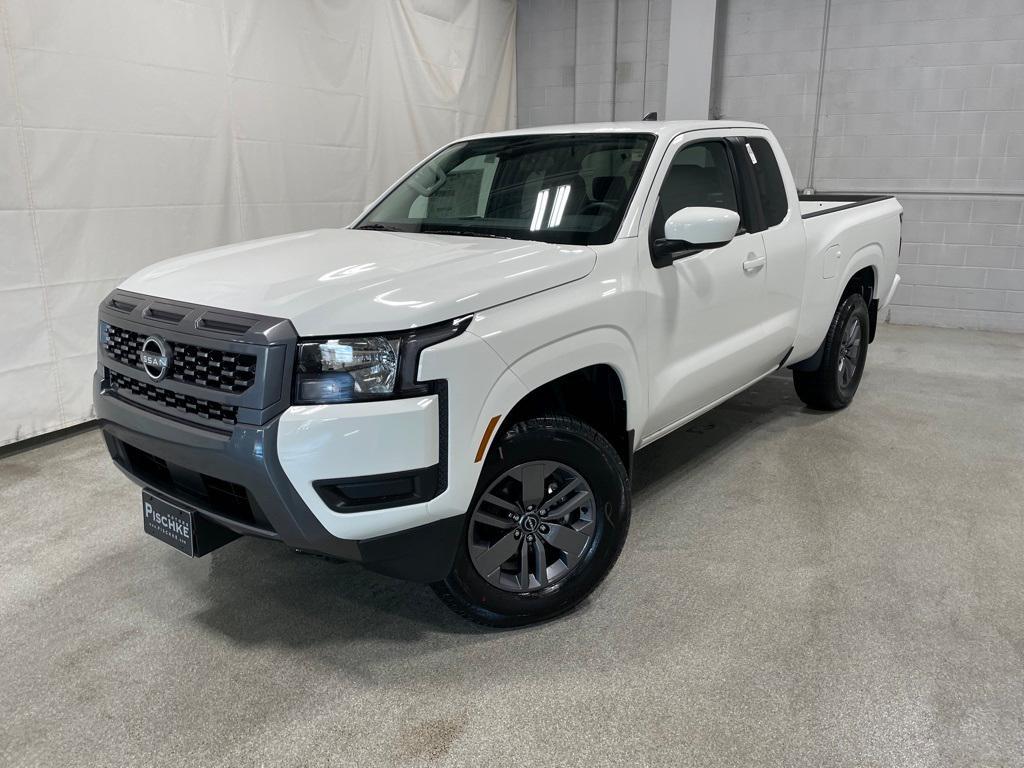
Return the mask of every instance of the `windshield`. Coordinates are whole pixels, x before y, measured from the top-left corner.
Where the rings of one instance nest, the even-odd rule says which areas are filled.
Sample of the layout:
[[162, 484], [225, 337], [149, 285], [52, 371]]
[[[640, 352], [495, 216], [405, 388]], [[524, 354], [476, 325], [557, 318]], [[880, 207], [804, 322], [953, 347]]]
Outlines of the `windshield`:
[[606, 134], [556, 134], [495, 137], [457, 143], [441, 151], [413, 172], [360, 221], [356, 228], [507, 238], [588, 245], [608, 243], [614, 238], [655, 139], [651, 134], [610, 133]]

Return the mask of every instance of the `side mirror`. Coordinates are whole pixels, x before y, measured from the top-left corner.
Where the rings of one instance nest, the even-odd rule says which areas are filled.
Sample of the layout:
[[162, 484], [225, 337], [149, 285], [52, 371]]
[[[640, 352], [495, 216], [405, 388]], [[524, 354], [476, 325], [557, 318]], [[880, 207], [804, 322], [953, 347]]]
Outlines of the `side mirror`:
[[734, 238], [741, 222], [738, 213], [724, 208], [695, 206], [681, 209], [668, 217], [664, 225], [665, 236], [656, 240], [653, 245], [654, 262], [656, 267], [667, 266], [677, 259], [704, 249], [724, 246]]

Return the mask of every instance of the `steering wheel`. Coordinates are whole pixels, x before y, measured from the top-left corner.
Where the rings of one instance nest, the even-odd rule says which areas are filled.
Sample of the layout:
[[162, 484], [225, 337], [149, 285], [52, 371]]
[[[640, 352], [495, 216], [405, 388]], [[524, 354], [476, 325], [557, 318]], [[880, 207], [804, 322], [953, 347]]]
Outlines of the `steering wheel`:
[[616, 212], [618, 207], [612, 203], [601, 201], [593, 201], [583, 207], [580, 212], [581, 215], [587, 215], [593, 208], [595, 213], [602, 211], [607, 212], [612, 215]]

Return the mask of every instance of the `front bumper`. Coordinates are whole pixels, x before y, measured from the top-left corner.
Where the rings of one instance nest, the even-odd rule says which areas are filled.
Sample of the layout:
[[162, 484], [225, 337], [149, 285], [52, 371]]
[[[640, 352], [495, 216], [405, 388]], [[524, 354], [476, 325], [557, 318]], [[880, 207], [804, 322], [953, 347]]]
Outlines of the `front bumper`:
[[[189, 505], [210, 520], [240, 534], [278, 540], [293, 548], [362, 563], [377, 572], [420, 582], [438, 581], [449, 572], [463, 528], [463, 516], [453, 516], [420, 524], [417, 512], [425, 503], [348, 513], [331, 510], [312, 487], [317, 459], [340, 447], [316, 442], [316, 428], [332, 420], [290, 408], [260, 426], [238, 423], [228, 431], [208, 430], [128, 402], [103, 389], [102, 367], [95, 380], [95, 408], [107, 446], [117, 466], [134, 482], [163, 497]], [[360, 536], [360, 532], [387, 530], [365, 521], [379, 521], [386, 515], [390, 528], [403, 528], [380, 535]], [[388, 422], [377, 414], [367, 414], [367, 427]], [[335, 425], [321, 434], [343, 437], [346, 430], [338, 431]], [[289, 475], [299, 476], [304, 495], [297, 492]], [[353, 538], [340, 537], [348, 519]], [[429, 439], [421, 434], [420, 444], [430, 455]], [[433, 442], [434, 460], [438, 464], [437, 442]], [[282, 464], [281, 447], [289, 470]], [[421, 410], [430, 411], [428, 404], [420, 404]], [[281, 439], [282, 429], [291, 437]]]

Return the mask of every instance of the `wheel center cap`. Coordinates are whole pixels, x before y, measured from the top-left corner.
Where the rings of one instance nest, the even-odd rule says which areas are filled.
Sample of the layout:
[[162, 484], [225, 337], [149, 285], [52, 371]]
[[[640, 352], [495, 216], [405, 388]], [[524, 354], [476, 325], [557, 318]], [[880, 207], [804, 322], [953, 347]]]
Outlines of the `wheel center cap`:
[[534, 515], [527, 515], [521, 518], [520, 525], [523, 530], [529, 533], [535, 532], [539, 526], [539, 518]]

